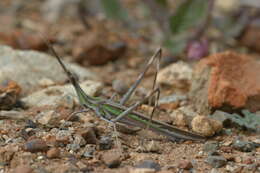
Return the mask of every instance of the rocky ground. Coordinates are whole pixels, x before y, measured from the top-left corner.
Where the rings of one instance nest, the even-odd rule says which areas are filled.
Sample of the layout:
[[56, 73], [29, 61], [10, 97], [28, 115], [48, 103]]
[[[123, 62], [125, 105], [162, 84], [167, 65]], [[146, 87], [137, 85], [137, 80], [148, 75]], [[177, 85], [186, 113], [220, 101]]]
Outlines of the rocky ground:
[[[93, 111], [72, 114], [81, 110], [75, 93], [66, 76], [57, 62], [52, 56], [42, 37], [38, 32], [44, 33], [43, 37], [53, 43], [58, 53], [71, 71], [76, 74], [84, 91], [91, 96], [100, 96], [109, 99], [115, 92], [121, 97], [136, 79], [138, 75], [142, 70], [148, 57], [152, 56], [158, 46], [156, 38], [149, 38], [150, 33], [157, 33], [157, 29], [149, 29], [144, 35], [142, 29], [136, 33], [123, 29], [118, 23], [100, 20], [91, 20], [92, 30], [86, 30], [80, 22], [70, 18], [58, 18], [55, 24], [50, 24], [39, 11], [39, 6], [44, 6], [39, 0], [27, 5], [24, 11], [15, 13], [8, 12], [0, 7], [1, 17], [0, 44], [0, 173], [74, 173], [100, 172], [137, 173], [204, 172], [216, 173], [221, 172], [260, 172], [260, 78], [258, 74], [260, 67], [259, 54], [255, 52], [246, 54], [238, 53], [234, 49], [215, 54], [211, 54], [198, 62], [193, 62], [171, 58], [167, 49], [163, 48], [163, 56], [157, 80], [161, 90], [161, 95], [158, 108], [155, 113], [154, 118], [184, 130], [192, 131], [208, 138], [205, 142], [186, 141], [174, 142], [147, 130], [141, 130], [135, 127], [117, 126], [118, 134], [110, 124], [98, 118]], [[145, 76], [144, 80], [128, 103], [129, 105], [143, 98], [151, 88], [156, 68], [152, 68]], [[148, 114], [153, 108], [146, 103], [139, 107], [138, 111]], [[2, 7], [13, 7], [8, 0], [1, 2]], [[249, 43], [244, 37], [243, 42]]]

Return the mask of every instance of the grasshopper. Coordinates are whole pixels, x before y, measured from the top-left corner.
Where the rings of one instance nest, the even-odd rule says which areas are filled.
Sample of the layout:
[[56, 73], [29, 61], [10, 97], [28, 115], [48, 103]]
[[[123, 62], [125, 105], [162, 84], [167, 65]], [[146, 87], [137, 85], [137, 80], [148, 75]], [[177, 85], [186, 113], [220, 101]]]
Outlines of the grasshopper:
[[86, 94], [80, 86], [78, 82], [76, 77], [67, 69], [65, 65], [62, 61], [60, 56], [55, 51], [54, 47], [47, 43], [50, 50], [56, 58], [63, 69], [74, 88], [77, 94], [80, 105], [87, 109], [93, 110], [97, 116], [106, 121], [113, 124], [120, 123], [132, 126], [136, 126], [142, 128], [146, 128], [166, 137], [172, 141], [193, 140], [200, 141], [204, 141], [206, 138], [197, 134], [182, 130], [170, 125], [151, 118], [140, 113], [134, 110], [139, 106], [143, 104], [144, 100], [150, 99], [149, 98], [157, 93], [158, 98], [160, 93], [158, 88], [155, 89], [156, 75], [154, 81], [153, 90], [141, 101], [137, 102], [133, 105], [129, 107], [125, 106], [126, 101], [128, 100], [143, 78], [146, 72], [149, 68], [156, 58], [161, 57], [162, 50], [158, 49], [154, 55], [150, 59], [146, 65], [143, 72], [138, 76], [138, 78], [132, 86], [122, 98], [119, 103], [113, 101], [113, 99], [106, 99], [98, 97], [93, 97]]

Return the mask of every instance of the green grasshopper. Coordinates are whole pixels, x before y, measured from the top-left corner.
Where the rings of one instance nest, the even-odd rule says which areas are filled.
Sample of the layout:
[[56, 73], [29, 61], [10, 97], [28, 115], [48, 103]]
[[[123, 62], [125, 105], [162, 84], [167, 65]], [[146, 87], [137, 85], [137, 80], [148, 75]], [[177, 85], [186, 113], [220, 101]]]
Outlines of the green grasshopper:
[[[86, 94], [80, 86], [78, 82], [76, 77], [68, 70], [52, 46], [48, 43], [50, 49], [67, 75], [77, 94], [80, 105], [87, 109], [91, 109], [95, 112], [97, 116], [106, 121], [115, 125], [117, 123], [121, 123], [132, 126], [136, 126], [142, 128], [146, 128], [166, 137], [172, 141], [189, 140], [204, 141], [205, 137], [189, 132], [182, 130], [162, 122], [155, 120], [144, 115], [138, 112], [134, 111], [134, 109], [141, 105], [146, 100], [157, 93], [158, 98], [160, 93], [158, 88], [154, 89], [154, 85], [152, 92], [145, 97], [142, 101], [140, 101], [129, 107], [125, 106], [126, 102], [139, 84], [143, 78], [146, 72], [157, 57], [161, 57], [161, 49], [158, 50], [150, 59], [145, 67], [143, 72], [139, 75], [137, 80], [133, 85], [122, 98], [119, 103], [115, 102], [111, 99], [105, 99], [98, 97], [93, 97]], [[154, 84], [155, 84], [157, 74], [155, 75]]]

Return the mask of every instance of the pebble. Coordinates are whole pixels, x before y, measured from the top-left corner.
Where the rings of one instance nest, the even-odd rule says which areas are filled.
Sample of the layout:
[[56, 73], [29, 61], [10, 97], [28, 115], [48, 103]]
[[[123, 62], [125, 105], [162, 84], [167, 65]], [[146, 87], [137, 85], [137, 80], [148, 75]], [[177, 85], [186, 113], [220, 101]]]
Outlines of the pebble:
[[194, 117], [191, 123], [192, 129], [193, 131], [198, 133], [204, 136], [212, 136], [216, 133], [222, 130], [223, 127], [221, 123], [217, 120], [215, 120], [205, 116], [197, 116], [195, 117]]
[[17, 103], [19, 99], [20, 95], [22, 91], [22, 89], [17, 83], [17, 82], [9, 80], [4, 80], [4, 82], [1, 82], [0, 85], [0, 110], [8, 110], [14, 108]]
[[83, 157], [84, 156], [86, 158], [93, 158], [93, 155], [96, 150], [95, 151], [95, 146], [91, 145], [86, 145], [84, 149]]
[[209, 173], [222, 173], [217, 170], [219, 169], [214, 168], [212, 169], [211, 169]]
[[134, 168], [130, 169], [130, 172], [128, 173], [156, 173], [156, 170], [148, 168]]
[[75, 136], [74, 134], [74, 138], [73, 143], [76, 144], [77, 144], [81, 147], [87, 144], [86, 143], [86, 142], [84, 138], [80, 135], [76, 134]]
[[112, 141], [111, 137], [106, 136], [102, 136], [99, 141], [99, 145], [97, 146], [99, 146], [99, 150], [108, 150], [112, 148], [113, 144], [113, 139]]
[[139, 152], [147, 152], [160, 153], [160, 148], [161, 150], [160, 144], [156, 141], [152, 140], [152, 141], [147, 142], [144, 144], [143, 145], [143, 146], [138, 147], [137, 150]]
[[170, 115], [171, 118], [172, 116], [173, 120], [173, 124], [177, 126], [183, 127], [188, 126], [189, 122], [188, 123], [188, 118], [184, 113], [179, 110], [175, 110], [177, 111], [173, 111]]
[[50, 158], [59, 158], [60, 156], [60, 149], [58, 148], [52, 148], [48, 150], [47, 153], [47, 157]]
[[192, 69], [188, 64], [182, 61], [178, 61], [177, 63], [174, 63], [166, 67], [159, 71], [157, 79], [158, 83], [170, 86], [172, 86], [177, 89], [189, 89], [191, 83], [192, 73], [193, 70]]
[[48, 150], [48, 146], [47, 146], [46, 142], [40, 139], [35, 139], [31, 140], [25, 143], [24, 148], [25, 151], [34, 152], [41, 152], [41, 151], [43, 152]]
[[159, 171], [161, 170], [161, 166], [156, 162], [152, 160], [146, 160], [142, 161], [135, 166], [135, 168], [139, 168], [152, 169], [155, 171]]
[[183, 160], [179, 162], [177, 166], [177, 167], [185, 170], [189, 170], [189, 169], [193, 168], [193, 166], [191, 162], [187, 160]]
[[241, 139], [237, 139], [233, 142], [232, 147], [240, 151], [245, 152], [250, 152], [254, 150], [255, 150], [255, 146], [253, 142], [245, 141], [239, 140]]
[[215, 119], [219, 121], [223, 124], [224, 127], [226, 127], [230, 125], [230, 121], [228, 117], [228, 115], [229, 115], [231, 114], [218, 110], [216, 110], [211, 116], [211, 118]]
[[85, 129], [80, 132], [80, 134], [84, 139], [86, 142], [86, 144], [97, 144], [98, 141], [94, 130], [92, 127], [89, 127]]
[[115, 92], [121, 95], [123, 95], [128, 91], [128, 87], [129, 88], [123, 80], [114, 80], [112, 83], [112, 87]]
[[203, 151], [206, 152], [210, 152], [217, 151], [219, 147], [219, 143], [214, 141], [211, 142], [210, 140], [210, 142], [206, 142], [203, 147]]
[[208, 156], [205, 160], [205, 162], [212, 166], [214, 168], [219, 168], [223, 166], [227, 163], [227, 160], [222, 156]]
[[[55, 111], [51, 110], [46, 112], [41, 112], [37, 115], [36, 116], [37, 122], [43, 125], [57, 124], [58, 122], [57, 123], [57, 118], [54, 117], [57, 117], [57, 113], [56, 115]], [[56, 118], [56, 122], [54, 122], [55, 120]], [[52, 122], [52, 123], [49, 122], [53, 121]]]
[[118, 167], [121, 163], [121, 152], [116, 150], [111, 150], [107, 152], [102, 155], [102, 159], [105, 164], [110, 168], [114, 168]]
[[226, 170], [232, 172], [236, 172], [234, 171], [240, 167], [236, 165], [226, 165]]
[[16, 167], [13, 172], [14, 173], [34, 173], [34, 170], [30, 167], [26, 165], [21, 165], [17, 167]]
[[75, 143], [71, 144], [67, 144], [66, 149], [73, 153], [74, 152], [78, 151], [80, 149], [80, 145]]

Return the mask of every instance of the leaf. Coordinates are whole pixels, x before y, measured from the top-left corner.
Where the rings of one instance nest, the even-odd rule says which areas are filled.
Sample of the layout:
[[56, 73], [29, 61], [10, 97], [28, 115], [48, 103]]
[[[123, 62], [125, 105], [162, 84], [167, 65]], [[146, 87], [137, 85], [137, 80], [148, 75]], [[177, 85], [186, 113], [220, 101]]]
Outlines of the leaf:
[[178, 36], [171, 38], [165, 41], [164, 45], [170, 50], [172, 55], [178, 55], [182, 53], [185, 49], [187, 44], [187, 39], [188, 37], [184, 35], [178, 35]]
[[187, 0], [182, 4], [181, 4], [174, 15], [170, 17], [170, 27], [173, 34], [177, 34], [181, 32], [185, 31], [190, 28], [197, 24], [198, 24], [199, 21], [202, 20], [206, 13], [207, 7], [208, 2], [205, 0]]
[[235, 114], [228, 114], [228, 118], [234, 123], [242, 127], [244, 127], [249, 130], [257, 131], [260, 127], [260, 116], [257, 115], [248, 111], [249, 110], [242, 110], [242, 114], [245, 116], [240, 116], [240, 115], [233, 113]]
[[106, 16], [112, 18], [116, 19], [125, 20], [127, 18], [127, 14], [125, 10], [123, 8], [118, 0], [101, 0], [101, 5], [103, 6]]
[[157, 3], [165, 7], [166, 7], [168, 3], [167, 4], [167, 0], [156, 0], [156, 4]]

